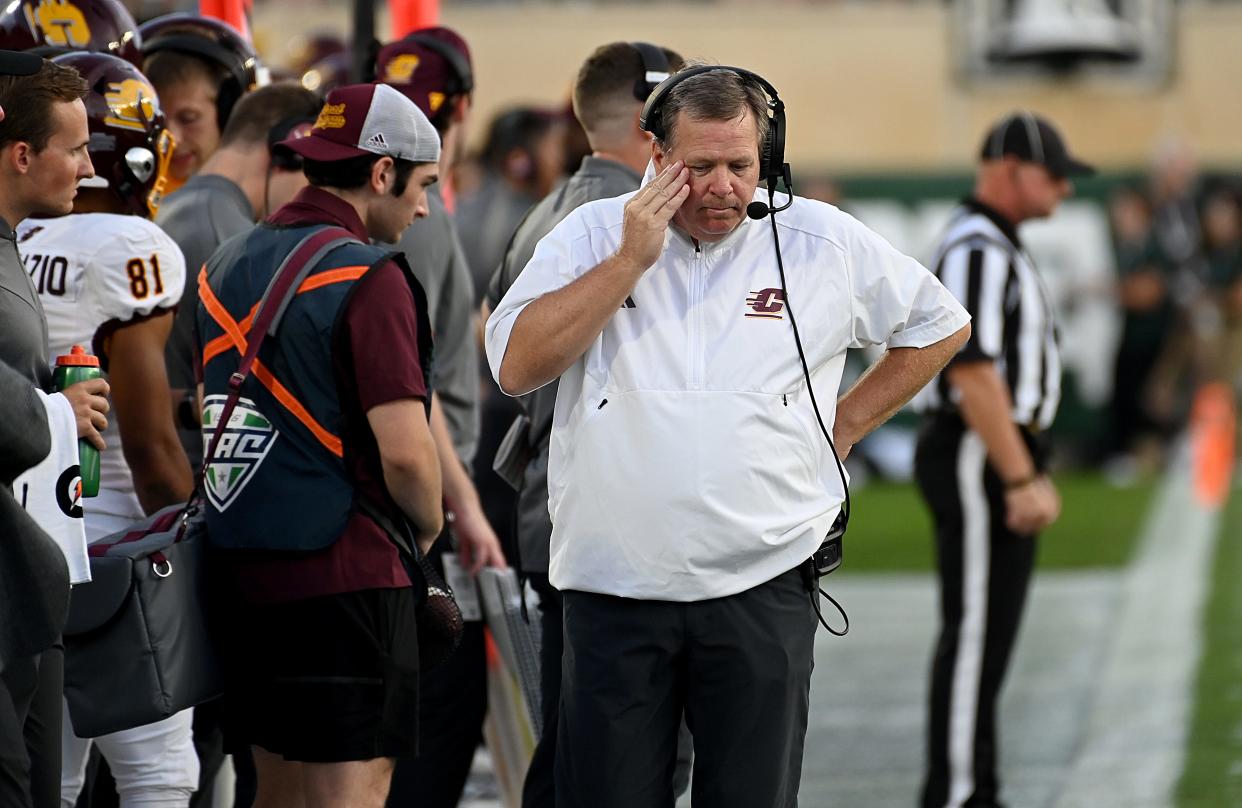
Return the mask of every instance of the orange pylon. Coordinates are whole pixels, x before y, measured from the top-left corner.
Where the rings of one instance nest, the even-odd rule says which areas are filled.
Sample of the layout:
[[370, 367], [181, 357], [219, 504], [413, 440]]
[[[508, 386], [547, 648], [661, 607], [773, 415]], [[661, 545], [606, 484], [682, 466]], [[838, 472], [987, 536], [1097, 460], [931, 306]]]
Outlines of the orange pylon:
[[1224, 383], [1214, 382], [1203, 385], [1196, 394], [1191, 411], [1192, 456], [1194, 488], [1197, 500], [1205, 507], [1218, 508], [1227, 500], [1235, 459], [1236, 403], [1232, 388]]

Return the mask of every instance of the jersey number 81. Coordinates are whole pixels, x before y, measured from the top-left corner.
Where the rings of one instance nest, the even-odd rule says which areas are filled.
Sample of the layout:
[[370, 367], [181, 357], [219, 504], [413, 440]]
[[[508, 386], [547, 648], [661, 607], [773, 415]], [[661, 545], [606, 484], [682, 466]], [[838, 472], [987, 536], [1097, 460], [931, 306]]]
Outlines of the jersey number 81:
[[127, 263], [126, 268], [133, 297], [138, 300], [142, 300], [148, 297], [153, 290], [156, 295], [164, 293], [158, 258], [154, 253], [149, 257], [150, 271], [154, 284], [154, 290], [148, 280], [148, 262], [141, 258], [133, 258]]

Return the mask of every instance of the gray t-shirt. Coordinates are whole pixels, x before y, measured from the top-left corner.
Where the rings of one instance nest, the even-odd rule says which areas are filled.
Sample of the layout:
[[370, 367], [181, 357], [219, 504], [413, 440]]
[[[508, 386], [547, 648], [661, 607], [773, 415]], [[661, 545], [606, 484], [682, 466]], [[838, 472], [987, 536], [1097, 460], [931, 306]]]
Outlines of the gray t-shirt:
[[[642, 177], [624, 164], [588, 155], [577, 171], [559, 188], [533, 208], [517, 229], [500, 265], [493, 274], [487, 289], [486, 300], [490, 309], [495, 310], [499, 302], [529, 261], [539, 241], [576, 208], [590, 201], [615, 197], [637, 190]], [[519, 404], [530, 421], [528, 443], [532, 456], [524, 471], [519, 499], [518, 538], [522, 569], [526, 572], [547, 573], [549, 560], [549, 544], [552, 528], [548, 512], [547, 472], [550, 435], [558, 385], [550, 384], [517, 399]]]
[[[155, 221], [179, 246], [185, 258], [187, 274], [184, 290], [165, 349], [166, 364], [170, 386], [175, 389], [193, 389], [196, 385], [193, 340], [194, 320], [198, 302], [198, 272], [219, 245], [233, 236], [251, 229], [255, 223], [255, 212], [239, 185], [221, 176], [198, 174], [163, 202]], [[199, 430], [191, 430], [178, 423], [178, 432], [192, 465], [197, 467], [202, 457], [202, 441]]]
[[0, 219], [0, 360], [42, 389], [49, 390], [51, 383], [51, 369], [49, 364], [47, 323], [38, 293], [19, 256], [12, 227]]
[[468, 195], [460, 197], [454, 213], [454, 220], [464, 246], [466, 259], [472, 272], [477, 289], [481, 294], [491, 276], [503, 259], [508, 244], [523, 218], [538, 200], [514, 188], [494, 174], [489, 174], [478, 188]]
[[468, 467], [473, 461], [479, 438], [478, 377], [478, 345], [475, 330], [474, 285], [460, 240], [439, 194], [434, 188], [428, 195], [429, 216], [414, 221], [396, 245], [379, 245], [403, 252], [415, 275], [425, 291], [435, 344], [432, 378], [433, 389], [438, 394], [458, 458]]

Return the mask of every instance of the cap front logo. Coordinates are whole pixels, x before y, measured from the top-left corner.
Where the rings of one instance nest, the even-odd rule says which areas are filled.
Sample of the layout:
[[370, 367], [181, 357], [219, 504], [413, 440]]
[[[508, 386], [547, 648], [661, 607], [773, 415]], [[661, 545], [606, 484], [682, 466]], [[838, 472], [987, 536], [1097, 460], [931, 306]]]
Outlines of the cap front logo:
[[745, 313], [745, 317], [752, 317], [772, 319], [784, 319], [780, 313], [784, 308], [785, 293], [779, 288], [766, 288], [752, 293], [747, 299], [746, 304], [753, 311]]
[[30, 28], [39, 31], [48, 44], [60, 46], [84, 47], [90, 44], [91, 35], [90, 28], [81, 10], [75, 5], [65, 0], [42, 0], [36, 5], [26, 4], [23, 9]]
[[401, 84], [409, 83], [420, 62], [420, 57], [414, 54], [402, 54], [397, 56], [389, 62], [385, 69], [384, 82], [389, 83]]
[[339, 104], [325, 104], [318, 117], [314, 125], [315, 129], [335, 129], [342, 128], [346, 125], [345, 110], [346, 106], [343, 102]]
[[125, 81], [109, 84], [105, 98], [112, 114], [104, 119], [104, 123], [111, 126], [143, 132], [155, 116], [155, 102], [156, 94], [151, 86], [137, 79], [126, 79]]

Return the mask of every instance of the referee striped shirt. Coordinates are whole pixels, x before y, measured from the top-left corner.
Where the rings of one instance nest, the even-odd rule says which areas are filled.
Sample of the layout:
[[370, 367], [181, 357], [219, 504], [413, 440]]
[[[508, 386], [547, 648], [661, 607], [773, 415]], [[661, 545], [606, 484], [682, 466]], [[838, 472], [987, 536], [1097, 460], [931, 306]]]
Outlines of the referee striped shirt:
[[[974, 199], [967, 199], [956, 209], [934, 260], [934, 272], [947, 289], [963, 304], [972, 317], [972, 336], [951, 362], [992, 360], [1007, 384], [1013, 405], [1013, 422], [1037, 431], [1048, 428], [1054, 419], [1059, 402], [1061, 371], [1054, 314], [1049, 296], [1027, 252], [1023, 249], [1014, 226], [992, 209]], [[914, 408], [921, 413], [956, 413], [959, 396], [942, 371], [914, 400]]]

